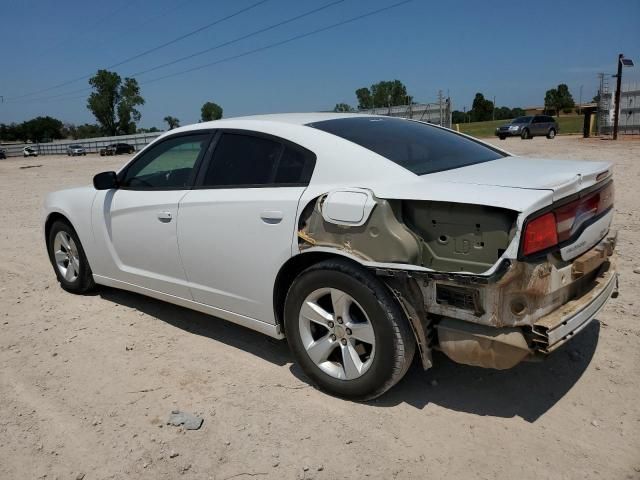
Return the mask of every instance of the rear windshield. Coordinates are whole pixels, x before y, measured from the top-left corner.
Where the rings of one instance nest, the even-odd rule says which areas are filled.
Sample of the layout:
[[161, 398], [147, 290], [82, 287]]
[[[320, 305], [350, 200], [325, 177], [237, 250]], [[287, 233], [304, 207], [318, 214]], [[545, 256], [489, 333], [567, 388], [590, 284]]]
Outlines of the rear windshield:
[[330, 133], [350, 141], [370, 150], [419, 175], [458, 168], [500, 158], [504, 155], [480, 143], [446, 130], [423, 123], [396, 118], [364, 117], [355, 117], [321, 121], [308, 124], [308, 126]]

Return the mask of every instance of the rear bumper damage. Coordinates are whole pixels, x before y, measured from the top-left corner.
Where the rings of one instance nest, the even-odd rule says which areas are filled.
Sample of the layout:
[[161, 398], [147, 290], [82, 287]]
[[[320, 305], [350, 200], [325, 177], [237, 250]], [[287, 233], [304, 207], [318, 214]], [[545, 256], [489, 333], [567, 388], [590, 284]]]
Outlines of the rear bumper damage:
[[[424, 277], [416, 282], [421, 291], [428, 321], [417, 322], [409, 316], [415, 330], [428, 325], [424, 336], [429, 343], [420, 349], [425, 367], [430, 365], [430, 349], [439, 349], [457, 363], [496, 369], [510, 368], [525, 360], [533, 360], [547, 355], [570, 340], [593, 320], [609, 298], [617, 295], [617, 275], [615, 267], [615, 234], [610, 234], [593, 248], [568, 263], [551, 257], [534, 264], [514, 262], [497, 278], [481, 283], [480, 278], [462, 284], [459, 278]], [[406, 304], [415, 302], [415, 296], [407, 300], [404, 288], [395, 279], [388, 282], [398, 297]], [[423, 358], [429, 354], [428, 361]]]

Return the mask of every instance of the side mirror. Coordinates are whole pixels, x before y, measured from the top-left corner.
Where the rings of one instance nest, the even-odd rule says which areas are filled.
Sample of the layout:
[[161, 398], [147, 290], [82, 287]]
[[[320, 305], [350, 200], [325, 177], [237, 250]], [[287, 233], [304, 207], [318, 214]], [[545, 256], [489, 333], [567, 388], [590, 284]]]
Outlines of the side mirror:
[[113, 171], [109, 171], [100, 173], [94, 176], [93, 181], [94, 188], [97, 190], [106, 190], [111, 189], [118, 188], [118, 181], [116, 173]]

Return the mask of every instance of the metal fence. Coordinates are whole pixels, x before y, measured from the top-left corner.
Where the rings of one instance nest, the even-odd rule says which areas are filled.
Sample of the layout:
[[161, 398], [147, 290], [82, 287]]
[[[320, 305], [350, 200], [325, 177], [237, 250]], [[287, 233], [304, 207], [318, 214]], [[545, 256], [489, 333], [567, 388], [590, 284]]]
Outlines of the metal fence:
[[145, 133], [108, 137], [104, 137], [76, 140], [68, 140], [45, 143], [13, 144], [5, 144], [0, 146], [4, 150], [7, 157], [23, 156], [23, 148], [28, 146], [37, 150], [39, 155], [54, 155], [67, 154], [67, 148], [71, 145], [80, 145], [84, 147], [88, 153], [99, 153], [100, 149], [108, 145], [115, 143], [126, 143], [132, 145], [137, 151], [150, 143], [164, 132], [155, 132], [153, 133]]
[[[618, 124], [618, 134], [640, 134], [640, 82], [622, 84], [620, 95], [620, 108]], [[606, 92], [600, 96], [598, 120], [600, 135], [611, 135], [613, 131], [614, 115], [615, 110], [614, 105], [613, 92]]]
[[357, 111], [361, 113], [389, 116], [423, 121], [451, 128], [451, 102], [449, 98], [433, 103], [416, 104], [377, 108]]

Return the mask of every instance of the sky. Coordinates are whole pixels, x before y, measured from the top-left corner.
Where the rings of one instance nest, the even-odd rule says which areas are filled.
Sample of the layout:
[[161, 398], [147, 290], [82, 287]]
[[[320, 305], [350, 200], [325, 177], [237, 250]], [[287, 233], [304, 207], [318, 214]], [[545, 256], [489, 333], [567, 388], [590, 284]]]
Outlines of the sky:
[[[111, 69], [126, 77], [194, 53], [228, 43], [203, 54], [151, 72], [136, 75], [145, 101], [139, 126], [165, 128], [164, 116], [178, 117], [183, 125], [199, 121], [201, 104], [212, 100], [223, 107], [225, 117], [262, 113], [331, 110], [340, 101], [356, 107], [355, 89], [384, 80], [400, 79], [417, 102], [435, 102], [439, 90], [450, 95], [454, 109], [469, 109], [476, 91], [503, 107], [542, 105], [546, 90], [566, 82], [576, 100], [590, 100], [598, 90], [597, 72], [614, 73], [619, 52], [636, 61], [636, 67], [624, 69], [623, 82], [640, 82], [640, 0], [623, 0], [608, 2], [587, 0], [522, 2], [449, 0], [441, 1], [413, 0], [376, 14], [275, 46], [271, 45], [396, 4], [401, 0], [154, 0], [113, 0], [108, 2], [88, 0], [0, 0], [2, 35], [0, 47], [0, 123], [18, 122], [46, 114], [74, 124], [96, 121], [86, 107], [89, 75], [137, 56]], [[314, 13], [255, 35], [247, 35], [316, 9]], [[186, 73], [182, 71], [207, 64], [215, 64]], [[197, 33], [157, 49], [198, 29]]]

